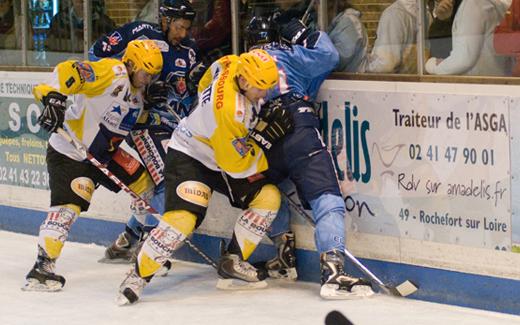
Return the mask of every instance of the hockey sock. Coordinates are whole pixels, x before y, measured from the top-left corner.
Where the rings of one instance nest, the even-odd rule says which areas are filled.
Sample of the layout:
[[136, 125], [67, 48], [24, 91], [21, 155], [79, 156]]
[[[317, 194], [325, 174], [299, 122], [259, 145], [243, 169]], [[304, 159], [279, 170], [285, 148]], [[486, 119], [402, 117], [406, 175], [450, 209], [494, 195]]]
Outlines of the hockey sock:
[[274, 185], [268, 184], [263, 187], [254, 199], [250, 203], [249, 208], [242, 213], [235, 224], [233, 238], [228, 249], [232, 252], [238, 250], [236, 246], [240, 248], [241, 256], [246, 261], [251, 255], [260, 241], [261, 241], [276, 215], [280, 205], [280, 194], [278, 190]]
[[185, 238], [192, 232], [195, 227], [196, 221], [196, 216], [190, 212], [182, 210], [170, 211], [165, 214], [157, 227], [152, 230], [143, 245], [136, 260], [138, 274], [143, 278], [151, 277], [157, 272], [162, 265], [182, 243]]
[[77, 218], [80, 212], [80, 207], [72, 204], [67, 205], [51, 207], [46, 218], [40, 227], [38, 245], [42, 248], [49, 258], [56, 259], [60, 256], [61, 251], [66, 240], [71, 227]]

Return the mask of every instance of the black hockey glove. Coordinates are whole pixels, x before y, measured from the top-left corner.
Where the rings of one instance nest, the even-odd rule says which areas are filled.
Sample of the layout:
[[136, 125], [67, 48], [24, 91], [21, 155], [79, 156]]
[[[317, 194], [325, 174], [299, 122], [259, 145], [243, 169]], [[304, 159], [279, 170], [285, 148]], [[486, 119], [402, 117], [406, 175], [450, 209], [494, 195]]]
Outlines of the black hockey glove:
[[263, 107], [260, 113], [258, 122], [252, 131], [250, 131], [250, 135], [261, 148], [265, 151], [269, 151], [277, 141], [287, 134], [293, 132], [294, 126], [291, 114], [280, 106], [276, 106], [274, 107]]
[[38, 118], [38, 124], [48, 132], [50, 133], [55, 132], [58, 128], [62, 128], [63, 126], [65, 114], [67, 96], [64, 95], [58, 92], [52, 91], [42, 98], [42, 102], [44, 106], [43, 112]]
[[190, 95], [192, 95], [197, 94], [198, 86], [200, 80], [204, 74], [207, 69], [207, 67], [204, 63], [200, 62], [191, 69], [188, 74], [186, 80], [187, 88]]
[[306, 27], [299, 19], [293, 18], [290, 22], [280, 27], [280, 34], [282, 41], [292, 45], [297, 44], [302, 45], [304, 41], [310, 33], [312, 31]]
[[167, 103], [168, 97], [169, 92], [172, 90], [172, 86], [168, 83], [163, 81], [156, 81], [150, 84], [146, 88], [144, 100], [145, 104], [145, 109], [148, 109], [154, 106], [157, 106], [162, 104]]

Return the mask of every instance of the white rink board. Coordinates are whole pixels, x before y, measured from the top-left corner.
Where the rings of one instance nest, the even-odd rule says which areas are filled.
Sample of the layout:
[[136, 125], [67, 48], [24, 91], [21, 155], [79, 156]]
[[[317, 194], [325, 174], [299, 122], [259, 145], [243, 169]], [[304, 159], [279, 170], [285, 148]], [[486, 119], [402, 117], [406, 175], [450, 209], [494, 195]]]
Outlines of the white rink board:
[[[509, 155], [513, 162], [520, 161], [520, 154], [513, 144], [517, 130], [511, 121], [520, 120], [518, 100], [515, 96], [516, 87], [510, 86], [377, 82], [327, 80], [322, 89], [321, 96], [329, 101], [329, 133], [336, 118], [345, 113], [341, 110], [348, 95], [352, 104], [362, 107], [365, 103], [378, 106], [383, 100], [422, 112], [424, 105], [439, 107], [437, 113], [445, 120], [451, 110], [444, 102], [458, 103], [470, 101], [480, 111], [486, 111], [485, 103], [503, 103], [507, 108], [493, 107], [498, 114], [507, 114], [508, 134], [494, 133], [487, 144], [483, 136], [471, 134], [464, 137], [464, 147], [494, 148], [497, 161], [495, 169], [489, 170], [483, 165], [455, 170], [442, 177], [451, 177], [460, 182], [464, 181], [466, 173], [477, 179], [484, 178], [489, 180], [489, 185], [498, 180], [506, 186], [508, 195], [496, 209], [485, 200], [475, 206], [473, 201], [460, 198], [456, 208], [451, 207], [449, 198], [432, 196], [426, 200], [424, 194], [412, 194], [404, 190], [395, 194], [396, 182], [389, 182], [395, 188], [383, 188], [388, 184], [350, 183], [346, 189], [357, 191], [358, 195], [374, 198], [386, 196], [379, 212], [386, 213], [385, 218], [377, 219], [362, 218], [348, 213], [347, 230], [348, 246], [357, 256], [472, 273], [519, 279], [520, 255], [508, 252], [499, 252], [493, 249], [496, 245], [510, 249], [515, 227], [514, 213], [519, 211], [520, 205], [513, 198], [518, 189], [517, 176], [509, 184], [508, 171], [515, 177], [520, 169], [513, 164], [509, 167]], [[507, 223], [507, 231], [496, 236], [481, 232], [458, 229], [444, 233], [443, 228], [436, 225], [416, 225], [397, 219], [400, 208], [416, 209], [423, 204], [437, 206], [438, 199], [444, 211], [453, 208], [453, 215], [465, 213], [466, 207], [476, 207], [490, 210], [499, 222]], [[400, 144], [411, 137], [439, 146], [451, 139], [442, 129], [424, 130], [417, 137], [411, 128], [392, 133], [385, 139], [385, 121], [378, 120], [382, 115], [378, 107], [371, 107], [371, 116], [364, 110], [358, 112], [358, 121], [370, 119], [370, 129], [366, 135], [377, 134], [382, 145]], [[129, 198], [125, 193], [113, 194], [101, 188], [94, 195], [93, 204], [86, 216], [107, 220], [124, 222], [129, 212]], [[216, 194], [206, 219], [197, 232], [216, 236], [229, 237], [239, 210], [229, 208], [228, 199]], [[0, 204], [45, 211], [48, 205], [49, 193], [44, 189], [7, 185], [0, 185]], [[401, 158], [399, 168], [393, 171], [397, 174], [413, 170], [422, 175], [440, 174], [449, 167], [447, 163], [430, 165], [424, 170], [415, 162]], [[292, 221], [298, 237], [298, 247], [306, 249], [314, 249], [312, 229], [300, 218], [296, 217]], [[1, 80], [30, 80], [33, 84], [44, 77], [44, 73], [30, 73], [0, 72]], [[380, 166], [374, 165], [372, 169], [372, 177], [380, 173]], [[0, 109], [7, 109], [12, 104], [4, 101]], [[0, 151], [16, 149], [1, 144]], [[0, 125], [3, 131], [9, 121], [1, 120]], [[11, 98], [15, 103], [17, 98], [11, 94], [1, 99]], [[511, 135], [513, 139], [510, 151], [507, 144]], [[392, 201], [400, 202], [397, 210], [392, 205]], [[346, 154], [345, 137], [341, 149]], [[21, 112], [29, 106], [28, 102], [24, 102], [26, 107], [20, 106]], [[362, 175], [362, 159], [360, 159], [360, 178]], [[30, 96], [24, 95], [22, 99], [28, 101]], [[413, 100], [421, 105], [412, 106]], [[477, 216], [483, 221], [485, 214]], [[481, 97], [485, 99], [483, 103], [478, 101]], [[344, 158], [339, 154], [338, 161]]]

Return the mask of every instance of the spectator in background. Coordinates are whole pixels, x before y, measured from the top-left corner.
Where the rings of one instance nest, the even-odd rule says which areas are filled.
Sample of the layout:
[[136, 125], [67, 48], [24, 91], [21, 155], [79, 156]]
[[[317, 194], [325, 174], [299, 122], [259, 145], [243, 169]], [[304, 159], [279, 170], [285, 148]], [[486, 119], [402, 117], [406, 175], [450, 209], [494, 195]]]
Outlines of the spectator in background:
[[209, 66], [214, 61], [223, 56], [231, 53], [231, 17], [230, 0], [197, 0], [193, 2], [195, 7], [200, 2], [208, 2], [207, 6], [206, 17], [203, 26], [193, 26], [191, 35], [195, 40], [197, 46], [201, 53], [204, 63]]
[[[47, 41], [47, 48], [53, 51], [70, 52], [74, 53], [83, 52], [84, 47], [83, 40], [83, 28], [84, 24], [83, 17], [83, 0], [70, 0], [69, 5], [63, 8], [52, 18]], [[105, 9], [104, 0], [92, 0], [92, 39], [96, 39], [114, 29], [115, 25], [111, 18], [105, 14]]]
[[426, 63], [425, 68], [428, 73], [433, 74], [457, 75], [502, 76], [507, 76], [511, 75], [512, 67], [512, 58], [504, 56], [498, 56], [495, 51], [493, 43], [493, 37], [495, 28], [500, 24], [513, 0], [463, 0], [455, 15], [452, 30], [453, 39], [452, 42], [453, 49], [448, 57], [445, 59], [434, 57], [430, 58]]
[[12, 49], [16, 48], [16, 40], [14, 23], [14, 19], [13, 4], [12, 0], [0, 0], [0, 49]]
[[365, 72], [367, 63], [368, 43], [368, 37], [366, 29], [360, 19], [361, 15], [360, 11], [354, 9], [349, 0], [328, 0], [328, 17], [333, 17], [339, 12], [328, 26], [327, 32], [339, 54], [340, 62], [334, 71], [353, 72]]
[[384, 10], [380, 18], [377, 30], [377, 37], [373, 48], [369, 58], [367, 72], [380, 73], [416, 73], [417, 69], [416, 48], [417, 5], [416, 0], [397, 0]]
[[436, 0], [434, 1], [430, 1], [429, 8], [432, 9], [432, 13], [433, 21], [428, 32], [428, 38], [430, 45], [430, 54], [434, 57], [444, 58], [448, 57], [452, 49], [452, 27], [455, 14], [462, 0]]

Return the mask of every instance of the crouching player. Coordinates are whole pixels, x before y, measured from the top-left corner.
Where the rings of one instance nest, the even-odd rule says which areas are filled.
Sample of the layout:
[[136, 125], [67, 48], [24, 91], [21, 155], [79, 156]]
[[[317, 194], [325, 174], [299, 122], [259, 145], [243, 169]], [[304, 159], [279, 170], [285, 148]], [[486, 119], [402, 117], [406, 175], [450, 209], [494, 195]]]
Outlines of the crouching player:
[[[46, 157], [51, 195], [51, 205], [47, 217], [40, 227], [38, 242], [38, 252], [36, 262], [26, 277], [27, 282], [23, 289], [37, 291], [59, 291], [65, 283], [65, 278], [55, 273], [55, 263], [60, 254], [71, 227], [81, 212], [88, 209], [95, 188], [100, 184], [113, 191], [119, 191], [118, 187], [96, 167], [85, 159], [84, 153], [78, 152], [73, 144], [68, 142], [66, 138], [55, 132], [60, 128], [64, 127], [72, 138], [83, 143], [91, 154], [122, 180], [133, 190], [139, 194], [149, 190], [152, 185], [152, 181], [140, 163], [127, 154], [118, 149], [119, 145], [136, 123], [143, 110], [143, 90], [162, 69], [163, 62], [160, 50], [153, 41], [143, 40], [136, 40], [129, 43], [128, 48], [122, 60], [106, 59], [96, 62], [69, 60], [57, 65], [50, 80], [35, 87], [34, 92], [36, 100], [41, 101], [44, 108], [37, 122], [51, 134]], [[68, 95], [74, 95], [74, 103], [67, 110], [66, 101]]]

